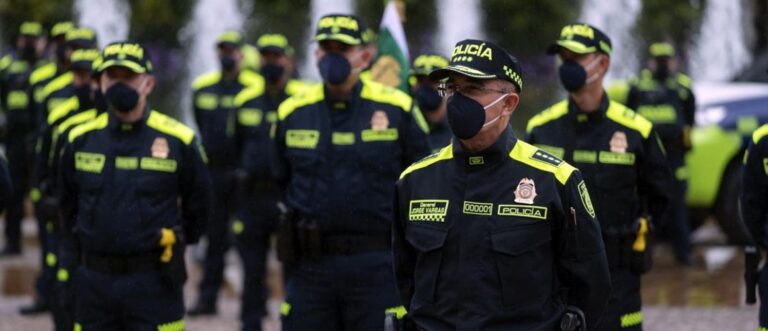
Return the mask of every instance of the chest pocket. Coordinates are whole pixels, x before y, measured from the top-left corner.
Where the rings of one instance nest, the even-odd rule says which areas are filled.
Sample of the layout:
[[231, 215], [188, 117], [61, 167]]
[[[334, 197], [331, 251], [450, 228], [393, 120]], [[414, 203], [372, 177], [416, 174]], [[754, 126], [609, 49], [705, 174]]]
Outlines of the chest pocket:
[[551, 241], [551, 231], [548, 223], [538, 223], [519, 227], [513, 230], [495, 233], [491, 234], [491, 242], [498, 271], [498, 277], [502, 289], [503, 303], [506, 308], [515, 308], [530, 305], [536, 306], [551, 297], [552, 282], [552, 255], [550, 245], [545, 245]]
[[179, 165], [177, 161], [173, 159], [163, 159], [146, 157], [135, 159], [138, 163], [139, 175], [139, 187], [140, 195], [151, 206], [155, 206], [162, 201], [168, 201], [168, 196], [176, 194], [175, 188], [178, 187], [177, 175]]
[[411, 225], [406, 230], [406, 239], [410, 245], [414, 247], [418, 252], [414, 273], [419, 276], [415, 280], [415, 290], [414, 297], [417, 301], [427, 303], [433, 303], [436, 299], [436, 290], [440, 275], [443, 259], [443, 249], [447, 235], [447, 230], [423, 226], [417, 226]]

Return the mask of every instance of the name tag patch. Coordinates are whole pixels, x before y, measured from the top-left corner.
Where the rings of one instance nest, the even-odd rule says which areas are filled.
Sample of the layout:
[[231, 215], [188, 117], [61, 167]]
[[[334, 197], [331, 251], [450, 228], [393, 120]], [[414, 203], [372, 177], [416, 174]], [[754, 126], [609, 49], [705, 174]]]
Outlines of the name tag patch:
[[445, 216], [446, 218], [449, 202], [448, 200], [443, 200], [432, 199], [428, 200], [411, 200], [409, 203], [409, 210], [408, 217], [409, 221], [445, 222]]

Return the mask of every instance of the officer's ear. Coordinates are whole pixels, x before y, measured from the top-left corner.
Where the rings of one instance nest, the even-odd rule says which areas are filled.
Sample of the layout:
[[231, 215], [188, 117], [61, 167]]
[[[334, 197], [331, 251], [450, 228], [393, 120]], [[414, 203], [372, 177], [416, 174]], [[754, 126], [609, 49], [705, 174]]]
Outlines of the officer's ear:
[[508, 116], [512, 114], [516, 109], [519, 103], [520, 99], [519, 94], [515, 91], [517, 90], [513, 90], [513, 92], [511, 93], [504, 99], [503, 104], [502, 116]]
[[142, 96], [148, 96], [153, 90], [155, 86], [155, 76], [150, 74], [145, 74], [145, 81], [139, 92]]
[[601, 70], [602, 68], [602, 76], [604, 77], [607, 73], [608, 70], [610, 66], [610, 61], [611, 63], [610, 57], [606, 54], [602, 53], [598, 53], [601, 58], [599, 61]]
[[366, 68], [370, 65], [374, 55], [370, 47], [365, 46], [361, 46], [361, 53], [360, 57], [361, 61], [363, 64], [362, 68]]

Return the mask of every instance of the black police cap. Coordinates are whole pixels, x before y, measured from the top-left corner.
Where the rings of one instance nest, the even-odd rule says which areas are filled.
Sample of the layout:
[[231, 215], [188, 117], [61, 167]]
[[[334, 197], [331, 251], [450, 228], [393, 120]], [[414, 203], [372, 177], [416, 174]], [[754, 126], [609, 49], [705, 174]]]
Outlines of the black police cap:
[[596, 52], [602, 52], [610, 56], [612, 52], [612, 44], [608, 36], [596, 27], [585, 23], [575, 23], [564, 26], [561, 31], [559, 38], [547, 48], [547, 54], [556, 54], [562, 47], [578, 54], [588, 54]]
[[449, 63], [446, 67], [434, 70], [429, 75], [430, 79], [435, 80], [441, 80], [448, 77], [449, 73], [454, 72], [466, 76], [479, 79], [498, 79], [508, 81], [515, 85], [518, 91], [522, 91], [523, 84], [521, 67], [517, 59], [504, 49], [497, 45], [487, 41], [467, 39], [456, 44]]

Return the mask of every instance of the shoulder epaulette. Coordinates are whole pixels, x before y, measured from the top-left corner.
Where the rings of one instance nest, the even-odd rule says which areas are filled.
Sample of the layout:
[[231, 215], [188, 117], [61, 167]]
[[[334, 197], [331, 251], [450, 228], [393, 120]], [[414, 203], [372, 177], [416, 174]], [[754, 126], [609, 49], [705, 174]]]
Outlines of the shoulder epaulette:
[[265, 90], [264, 85], [262, 84], [254, 84], [256, 85], [247, 86], [240, 91], [234, 98], [234, 103], [235, 107], [241, 107], [247, 102], [263, 95]]
[[35, 85], [47, 79], [52, 77], [56, 74], [57, 68], [56, 64], [52, 63], [47, 64], [42, 66], [34, 70], [30, 75], [29, 81], [30, 85]]
[[180, 122], [170, 117], [155, 110], [152, 110], [147, 120], [147, 125], [152, 128], [163, 133], [173, 136], [181, 140], [185, 145], [189, 145], [194, 138], [194, 131]]
[[689, 89], [693, 88], [692, 87], [692, 81], [689, 76], [686, 75], [682, 73], [678, 73], [676, 76], [676, 80], [678, 84]]
[[98, 113], [96, 109], [92, 108], [78, 113], [68, 118], [58, 125], [56, 128], [58, 134], [62, 134], [66, 132], [70, 128], [77, 125], [84, 123], [97, 117]]
[[448, 160], [453, 158], [453, 147], [452, 143], [437, 152], [427, 156], [411, 165], [402, 172], [400, 176], [400, 179], [417, 170], [425, 168], [431, 165], [441, 161]]
[[215, 71], [209, 72], [197, 77], [193, 82], [192, 85], [193, 90], [198, 90], [215, 84], [219, 82], [221, 78], [221, 73], [217, 70]]
[[300, 93], [290, 97], [281, 104], [278, 109], [278, 119], [281, 121], [286, 118], [298, 108], [323, 100], [324, 96], [323, 84], [317, 84], [305, 89]]
[[89, 132], [105, 128], [108, 124], [109, 118], [107, 113], [103, 113], [91, 121], [86, 122], [75, 127], [69, 132], [68, 140], [70, 143], [79, 137]]
[[50, 95], [55, 92], [63, 88], [72, 83], [74, 78], [74, 74], [70, 71], [57, 77], [51, 81], [46, 84], [45, 85], [42, 90], [42, 95], [41, 100], [43, 100]]
[[245, 86], [251, 86], [257, 84], [264, 85], [264, 81], [263, 77], [259, 74], [255, 72], [248, 69], [243, 69], [240, 73], [238, 77], [238, 81]]
[[652, 123], [640, 115], [636, 114], [633, 110], [615, 101], [611, 101], [605, 115], [611, 120], [631, 129], [639, 132], [644, 138], [648, 138], [653, 127]]
[[509, 154], [510, 158], [540, 170], [552, 173], [560, 183], [564, 185], [576, 169], [576, 168], [553, 155], [520, 140], [517, 140], [513, 149]]
[[80, 107], [79, 103], [79, 99], [76, 95], [67, 99], [63, 102], [51, 110], [47, 118], [47, 124], [52, 125], [65, 116], [71, 112], [76, 110]]
[[534, 115], [528, 122], [527, 125], [526, 132], [529, 133], [535, 128], [557, 119], [567, 114], [568, 112], [568, 100], [564, 100], [551, 106], [538, 114]]
[[406, 112], [410, 112], [413, 102], [412, 98], [404, 92], [394, 88], [384, 85], [380, 83], [368, 80], [361, 80], [363, 85], [361, 93], [362, 98], [371, 100], [396, 106], [403, 109]]

